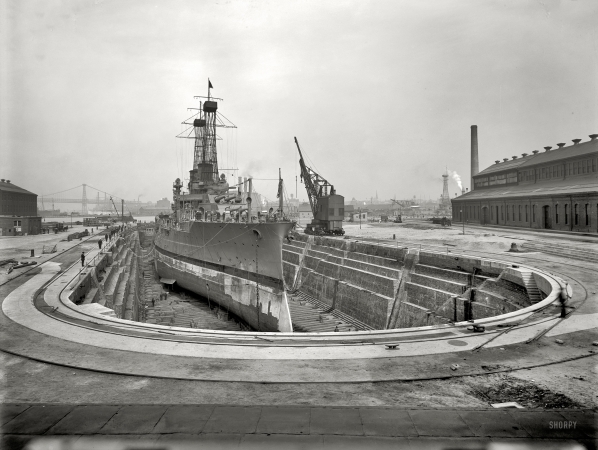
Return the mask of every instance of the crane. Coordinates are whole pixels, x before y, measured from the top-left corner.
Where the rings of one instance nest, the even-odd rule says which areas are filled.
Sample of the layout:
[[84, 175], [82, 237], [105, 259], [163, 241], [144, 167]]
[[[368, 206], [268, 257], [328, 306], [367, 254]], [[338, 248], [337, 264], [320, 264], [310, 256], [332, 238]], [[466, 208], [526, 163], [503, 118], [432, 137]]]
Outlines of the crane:
[[399, 200], [391, 199], [391, 201], [399, 207], [399, 214], [395, 220], [393, 221], [396, 223], [402, 223], [402, 208], [411, 206], [415, 203], [414, 202], [410, 200]]
[[400, 208], [407, 207], [409, 207], [415, 204], [412, 200], [398, 200], [392, 199], [390, 200]]
[[305, 186], [313, 215], [313, 221], [305, 227], [305, 234], [329, 234], [344, 235], [344, 231], [342, 227], [342, 221], [344, 217], [344, 197], [336, 194], [336, 191], [333, 185], [305, 164], [297, 138], [294, 138], [300, 157], [301, 179]]
[[[116, 212], [117, 216], [118, 219], [119, 213], [117, 209], [113, 200], [113, 199], [111, 195], [110, 200], [112, 203]], [[123, 219], [124, 221], [124, 216]]]

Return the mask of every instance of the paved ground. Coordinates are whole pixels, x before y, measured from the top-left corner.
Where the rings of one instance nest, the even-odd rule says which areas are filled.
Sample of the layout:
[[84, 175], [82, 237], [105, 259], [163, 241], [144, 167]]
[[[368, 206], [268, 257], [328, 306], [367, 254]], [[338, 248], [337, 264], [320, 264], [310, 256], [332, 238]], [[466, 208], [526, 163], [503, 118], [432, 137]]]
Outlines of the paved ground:
[[301, 406], [160, 405], [129, 405], [5, 404], [2, 413], [3, 449], [20, 448], [34, 436], [41, 436], [45, 439], [68, 439], [79, 443], [81, 449], [95, 441], [109, 439], [132, 439], [140, 441], [134, 448], [151, 448], [145, 445], [141, 447], [141, 441], [158, 441], [162, 444], [183, 439], [207, 445], [217, 443], [223, 448], [244, 448], [251, 445], [261, 448], [287, 445], [316, 447], [407, 448], [433, 448], [438, 444], [455, 448], [481, 448], [490, 442], [501, 442], [513, 445], [540, 438], [543, 448], [565, 448], [571, 442], [577, 442], [588, 448], [594, 448], [597, 436], [595, 412], [571, 410], [553, 411], [485, 410], [448, 409], [442, 410], [383, 408], [336, 408]]
[[[315, 446], [326, 448], [374, 447], [413, 448], [444, 448], [449, 447], [484, 448], [488, 440], [507, 439], [512, 444], [542, 437], [559, 439], [553, 448], [564, 448], [568, 439], [577, 440], [590, 448], [595, 448], [595, 417], [590, 410], [562, 411], [527, 410], [523, 412], [486, 410], [490, 405], [471, 394], [472, 380], [483, 378], [488, 381], [488, 376], [414, 382], [403, 382], [311, 384], [301, 383], [264, 385], [255, 383], [173, 380], [112, 374], [53, 365], [7, 354], [0, 354], [3, 362], [0, 368], [2, 412], [9, 420], [4, 428], [3, 448], [22, 448], [25, 442], [36, 435], [61, 436], [52, 430], [57, 424], [69, 428], [62, 434], [77, 439], [75, 448], [89, 448], [90, 431], [81, 431], [73, 420], [76, 416], [84, 425], [88, 413], [97, 433], [90, 437], [138, 439], [148, 434], [159, 443], [172, 438], [189, 439], [224, 448], [246, 447]], [[507, 369], [513, 375], [566, 394], [573, 391], [579, 403], [595, 410], [596, 394], [595, 357], [581, 359], [533, 368], [529, 371]], [[470, 250], [504, 255], [513, 238], [535, 239], [533, 232], [517, 234], [511, 230], [468, 230], [473, 236], [458, 238], [458, 229], [447, 230], [421, 230], [405, 231], [405, 239], [440, 246], [445, 242], [456, 242]], [[518, 256], [524, 260], [534, 260], [547, 270], [572, 281], [580, 280], [582, 285], [593, 278], [591, 266], [572, 260], [563, 265], [557, 257], [537, 253]], [[548, 335], [528, 346], [548, 358], [591, 349], [591, 331], [588, 323], [582, 339], [571, 333], [564, 346], [553, 343], [557, 334]], [[181, 419], [166, 423], [171, 408], [174, 415], [197, 408], [201, 417], [191, 424]], [[590, 290], [580, 312], [588, 316], [598, 312], [595, 290]], [[540, 239], [587, 248], [597, 244], [570, 239], [566, 236], [547, 237], [542, 235]], [[54, 258], [66, 267], [79, 256], [79, 248], [73, 249]], [[366, 228], [369, 237], [385, 237], [392, 229], [379, 229]], [[485, 351], [497, 353], [496, 360], [505, 364], [506, 359], [497, 348]], [[10, 293], [9, 285], [0, 286], [0, 300]], [[560, 427], [576, 421], [575, 428], [546, 428], [552, 422]], [[24, 284], [36, 269], [12, 282]], [[81, 361], [84, 356], [73, 351], [72, 362]], [[537, 448], [549, 448], [548, 441], [540, 441]], [[33, 432], [29, 427], [37, 423], [43, 428]], [[178, 423], [187, 429], [171, 431]], [[375, 429], [383, 430], [380, 435], [370, 436]], [[250, 429], [228, 428], [247, 424]], [[516, 429], [500, 426], [514, 422]], [[40, 418], [28, 419], [28, 414], [39, 414]], [[577, 421], [571, 419], [570, 413], [582, 418]], [[217, 404], [222, 406], [197, 406], [205, 403]], [[308, 431], [295, 435], [297, 428]], [[463, 367], [471, 363], [469, 355]], [[310, 419], [305, 423], [306, 410]], [[583, 429], [581, 423], [591, 423]], [[185, 405], [192, 409], [181, 409]]]
[[[30, 266], [20, 269], [15, 269], [11, 273], [7, 273], [6, 267], [0, 268], [0, 286], [13, 279], [17, 278], [34, 269], [42, 263], [53, 259], [62, 252], [76, 247], [81, 251], [88, 251], [93, 248], [96, 248], [98, 239], [104, 234], [96, 228], [86, 227], [79, 225], [69, 226], [69, 230], [55, 234], [46, 234], [22, 236], [4, 236], [0, 237], [0, 259], [15, 259], [20, 262], [36, 262], [36, 266]], [[89, 237], [70, 241], [67, 240], [67, 236], [72, 233], [84, 231], [86, 229], [91, 233]], [[43, 253], [44, 246], [49, 249], [54, 246], [56, 245], [56, 253]], [[31, 250], [34, 250], [34, 257], [31, 257]]]

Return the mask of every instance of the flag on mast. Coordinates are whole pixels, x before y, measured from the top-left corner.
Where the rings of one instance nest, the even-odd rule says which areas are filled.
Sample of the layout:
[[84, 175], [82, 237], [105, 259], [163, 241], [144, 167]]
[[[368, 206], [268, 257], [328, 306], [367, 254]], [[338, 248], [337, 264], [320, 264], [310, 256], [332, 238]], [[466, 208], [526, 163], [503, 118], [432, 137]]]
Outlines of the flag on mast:
[[209, 82], [208, 88], [211, 89], [213, 88], [213, 86], [210, 80], [208, 78], [208, 84]]

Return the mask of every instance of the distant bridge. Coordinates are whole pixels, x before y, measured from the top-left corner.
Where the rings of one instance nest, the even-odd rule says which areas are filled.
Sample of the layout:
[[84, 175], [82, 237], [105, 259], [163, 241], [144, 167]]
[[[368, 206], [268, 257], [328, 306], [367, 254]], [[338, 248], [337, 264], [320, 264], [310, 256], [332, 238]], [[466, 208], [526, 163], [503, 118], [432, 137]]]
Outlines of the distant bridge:
[[[81, 185], [61, 191], [49, 194], [38, 195], [37, 201], [42, 210], [53, 209], [55, 204], [81, 204], [81, 214], [85, 215], [96, 212], [116, 212], [110, 198], [112, 198], [119, 213], [121, 212], [121, 204], [122, 198], [86, 184]], [[139, 200], [140, 195], [137, 200], [124, 200], [124, 210], [128, 212], [133, 212], [137, 213], [143, 204]]]

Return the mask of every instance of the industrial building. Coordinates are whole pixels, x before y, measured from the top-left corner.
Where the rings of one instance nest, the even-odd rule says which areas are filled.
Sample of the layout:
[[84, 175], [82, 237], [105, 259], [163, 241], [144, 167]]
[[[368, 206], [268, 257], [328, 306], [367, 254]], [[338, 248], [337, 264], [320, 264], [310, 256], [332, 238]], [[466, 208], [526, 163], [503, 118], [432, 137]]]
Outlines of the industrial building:
[[544, 151], [534, 150], [530, 152], [496, 161], [493, 165], [478, 173], [478, 152], [477, 125], [471, 127], [471, 148], [472, 180], [471, 191], [452, 199], [453, 221], [537, 229], [548, 229], [592, 233], [598, 233], [598, 145], [597, 134], [592, 134], [589, 141], [583, 142], [579, 139], [572, 139], [573, 144], [568, 146], [564, 143], [557, 144], [557, 148], [544, 147]]
[[300, 221], [308, 220], [308, 221], [313, 219], [313, 212], [312, 212], [310, 204], [306, 202], [304, 202], [298, 206], [298, 217]]
[[41, 234], [41, 218], [37, 213], [37, 195], [24, 189], [12, 184], [10, 180], [0, 179], [0, 236], [11, 236]]

